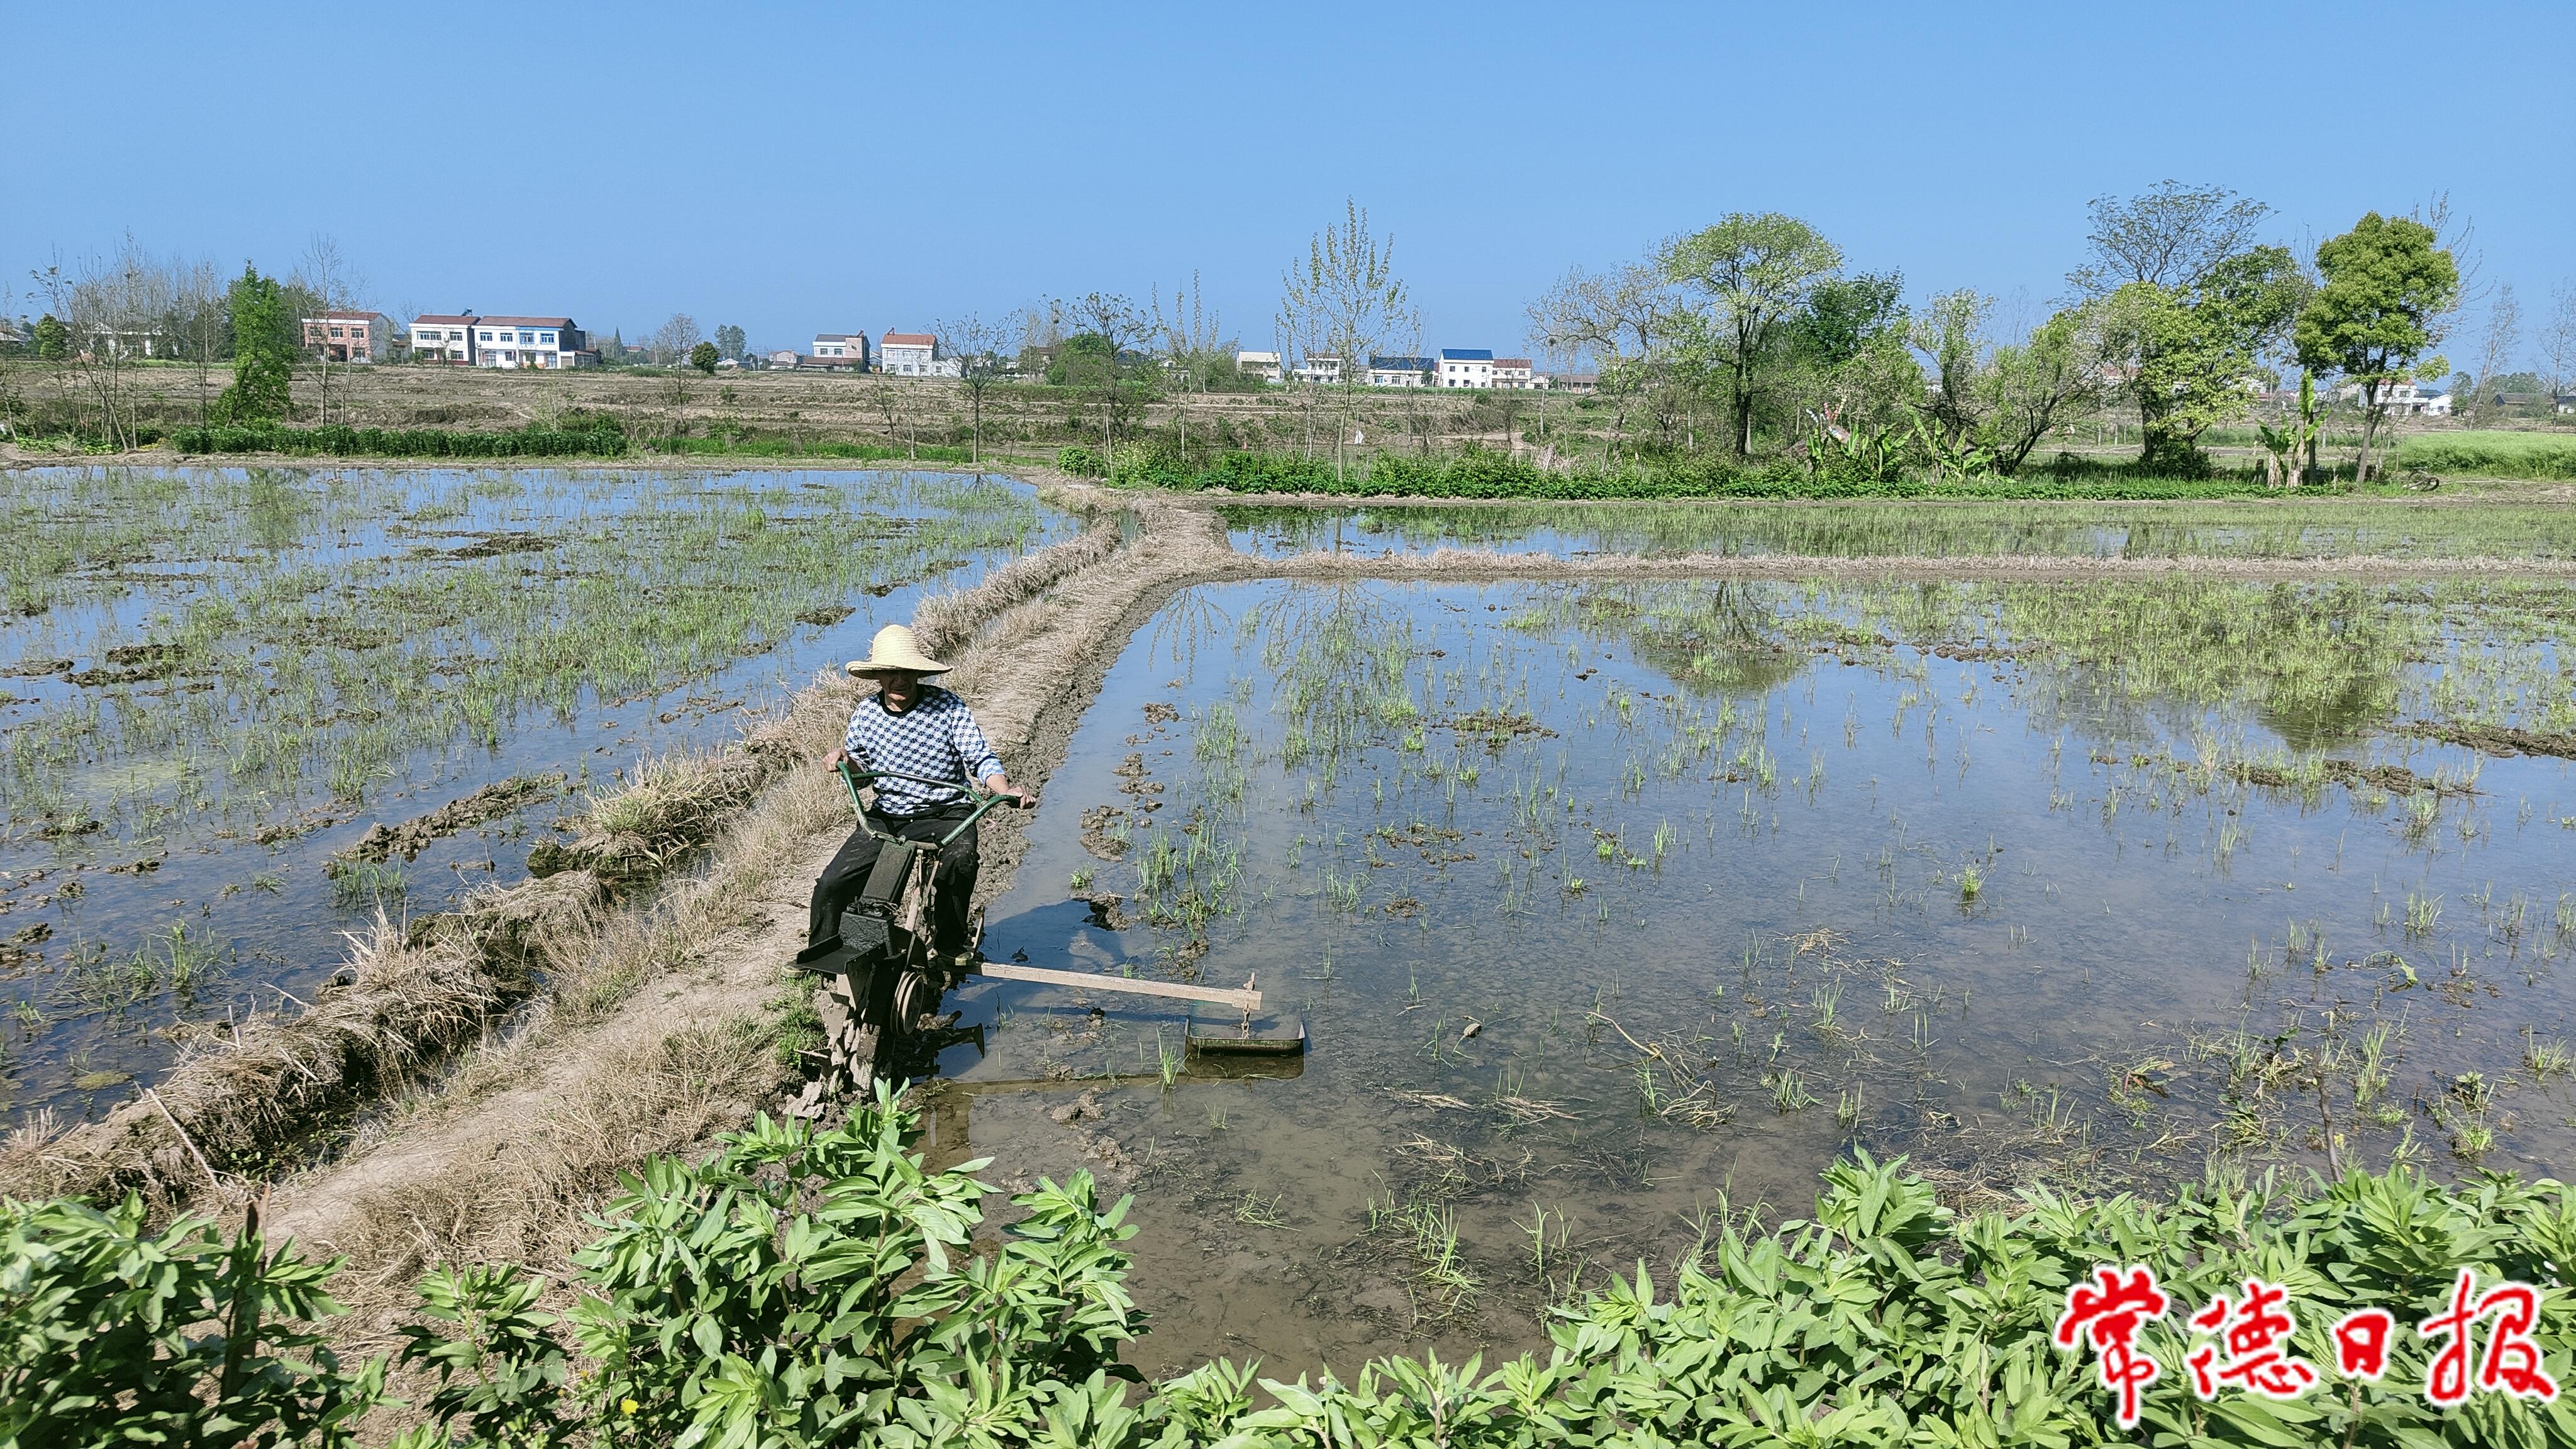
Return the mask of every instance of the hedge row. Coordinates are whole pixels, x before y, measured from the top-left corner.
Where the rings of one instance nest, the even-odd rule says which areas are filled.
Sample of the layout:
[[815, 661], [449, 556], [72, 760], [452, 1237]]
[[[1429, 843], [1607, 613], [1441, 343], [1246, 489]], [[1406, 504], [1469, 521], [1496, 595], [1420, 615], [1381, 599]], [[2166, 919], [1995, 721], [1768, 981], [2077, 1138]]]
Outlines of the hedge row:
[[293, 428], [273, 425], [186, 427], [171, 434], [172, 444], [183, 453], [271, 453], [288, 455], [487, 458], [510, 457], [623, 457], [631, 450], [627, 438], [613, 425], [570, 431], [532, 427], [507, 432], [331, 426]]
[[[1337, 477], [1332, 462], [1279, 453], [1224, 452], [1203, 465], [1186, 464], [1162, 452], [1124, 455], [1106, 475], [1118, 487], [1152, 486], [1181, 491], [1288, 492], [1369, 497], [1410, 495], [1490, 500], [1959, 498], [2005, 500], [2191, 499], [2261, 495], [2267, 491], [2258, 479], [2226, 477], [2200, 479], [2106, 476], [2064, 478], [2042, 475], [1941, 481], [1919, 476], [1882, 479], [1814, 474], [1784, 462], [1742, 468], [1717, 460], [1606, 469], [1547, 470], [1519, 457], [1473, 450], [1454, 457], [1430, 458], [1383, 453]], [[1099, 475], [1098, 463], [1086, 449], [1068, 449], [1067, 471]]]
[[2419, 434], [2406, 438], [2399, 447], [2395, 464], [2401, 469], [2421, 469], [2437, 474], [2466, 474], [2525, 479], [2576, 479], [2576, 435], [2497, 431], [2468, 431], [2456, 433]]

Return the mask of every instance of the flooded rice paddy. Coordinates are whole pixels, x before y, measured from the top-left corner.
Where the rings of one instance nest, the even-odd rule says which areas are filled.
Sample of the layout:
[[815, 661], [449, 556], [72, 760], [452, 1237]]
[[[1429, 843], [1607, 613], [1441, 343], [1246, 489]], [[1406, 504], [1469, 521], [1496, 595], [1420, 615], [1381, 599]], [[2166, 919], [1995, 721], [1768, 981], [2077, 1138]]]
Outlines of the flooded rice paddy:
[[[75, 1120], [121, 1100], [168, 1061], [187, 1025], [305, 1000], [343, 958], [342, 932], [443, 907], [473, 885], [520, 878], [532, 838], [647, 755], [716, 746], [918, 601], [1070, 529], [1021, 485], [996, 478], [894, 473], [62, 468], [0, 473], [0, 522], [8, 538], [0, 654], [0, 1118], [46, 1109]], [[506, 781], [490, 817], [404, 857], [333, 862], [376, 822], [394, 824]]]
[[2025, 555], [2143, 559], [2210, 558], [2320, 559], [2359, 556], [2430, 560], [2470, 557], [2540, 560], [2576, 560], [2576, 510], [2540, 504], [2283, 501], [2247, 504], [1888, 503], [1495, 505], [1401, 505], [1332, 510], [1234, 504], [1220, 509], [1235, 548], [1274, 557], [1315, 548], [1366, 555], [1399, 554], [1446, 546], [1568, 557], [1677, 554], [1942, 557]]
[[2560, 584], [2230, 584], [2180, 577], [2152, 582], [1208, 586], [1182, 592], [1128, 646], [1054, 776], [1014, 888], [990, 913], [988, 955], [1261, 989], [1313, 1034], [1305, 1060], [1229, 1076], [1181, 1050], [1188, 1020], [1111, 994], [981, 982], [950, 998], [984, 1040], [947, 1049], [936, 1119], [943, 1153], [997, 1157], [996, 1178], [1088, 1165], [1137, 1191], [1139, 1299], [1158, 1322], [1145, 1354], [1256, 1357], [1279, 1376], [1402, 1346], [1519, 1348], [1539, 1341], [1533, 1310], [1609, 1273], [1671, 1258], [1728, 1214], [1801, 1217], [1836, 1153], [1903, 1154], [1958, 1199], [2043, 1183], [2098, 1193], [2220, 1173], [2392, 1162], [2563, 1174], [2576, 1141], [2569, 959], [2576, 931], [2576, 787], [2565, 759], [2503, 750], [2565, 743], [2576, 724], [2576, 597]]

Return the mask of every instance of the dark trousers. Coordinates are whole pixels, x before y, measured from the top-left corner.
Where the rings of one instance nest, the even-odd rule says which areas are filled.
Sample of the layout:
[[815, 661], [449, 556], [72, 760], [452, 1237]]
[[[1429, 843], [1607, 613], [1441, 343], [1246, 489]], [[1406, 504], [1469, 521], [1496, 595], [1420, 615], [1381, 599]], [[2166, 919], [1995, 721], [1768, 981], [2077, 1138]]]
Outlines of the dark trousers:
[[[883, 844], [867, 827], [854, 832], [828, 863], [814, 885], [809, 923], [809, 948], [837, 937], [841, 915], [863, 890]], [[979, 866], [977, 829], [970, 825], [940, 851], [935, 907], [933, 950], [951, 955], [969, 950], [968, 917]], [[876, 830], [908, 841], [937, 842], [970, 813], [961, 806], [903, 819], [871, 813], [867, 822]]]

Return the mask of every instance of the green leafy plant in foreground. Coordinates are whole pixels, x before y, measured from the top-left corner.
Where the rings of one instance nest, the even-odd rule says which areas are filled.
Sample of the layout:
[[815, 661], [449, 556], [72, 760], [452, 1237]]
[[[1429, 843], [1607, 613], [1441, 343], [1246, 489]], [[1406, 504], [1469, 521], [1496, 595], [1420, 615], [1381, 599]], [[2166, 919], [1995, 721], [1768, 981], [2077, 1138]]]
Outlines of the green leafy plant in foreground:
[[[836, 1130], [760, 1122], [696, 1166], [656, 1158], [599, 1217], [562, 1318], [537, 1308], [549, 1280], [510, 1266], [433, 1272], [404, 1357], [436, 1380], [406, 1449], [460, 1442], [544, 1449], [567, 1443], [765, 1449], [844, 1444], [1005, 1446], [1606, 1445], [1859, 1446], [2576, 1446], [2576, 1407], [2485, 1394], [2446, 1414], [2421, 1397], [2427, 1353], [2408, 1327], [2444, 1306], [2459, 1266], [2546, 1290], [2534, 1336], [2551, 1372], [2565, 1376], [2576, 1341], [2562, 1268], [2576, 1252], [2576, 1205], [2563, 1185], [2483, 1175], [2451, 1187], [2402, 1170], [2294, 1189], [2214, 1181], [2163, 1200], [2080, 1201], [2033, 1188], [2008, 1213], [1947, 1210], [1919, 1178], [1860, 1154], [1827, 1170], [1813, 1217], [1767, 1228], [1730, 1217], [1660, 1280], [1642, 1267], [1548, 1313], [1549, 1350], [1487, 1371], [1479, 1359], [1381, 1357], [1350, 1378], [1279, 1383], [1226, 1360], [1144, 1389], [1115, 1360], [1143, 1323], [1125, 1292], [1124, 1205], [1101, 1212], [1085, 1176], [1014, 1199], [1026, 1212], [985, 1255], [965, 1251], [981, 1219], [979, 1163], [926, 1172], [909, 1110], [882, 1096]], [[0, 1390], [22, 1442], [236, 1444], [299, 1435], [324, 1442], [381, 1398], [381, 1364], [358, 1375], [257, 1357], [260, 1381], [303, 1396], [246, 1429], [168, 1386], [216, 1382], [227, 1340], [184, 1337], [180, 1317], [223, 1319], [245, 1260], [187, 1219], [156, 1239], [138, 1214], [11, 1205], [8, 1276], [0, 1281]], [[2295, 1403], [2189, 1393], [2187, 1314], [2251, 1275], [2287, 1287], [2299, 1329], [2289, 1346], [2327, 1376]], [[2068, 1287], [2102, 1263], [2152, 1266], [2175, 1305], [2140, 1341], [2163, 1368], [2136, 1432], [2118, 1430], [2093, 1365], [2049, 1340]], [[2365, 1385], [2337, 1377], [2329, 1325], [2356, 1306], [2389, 1308], [2402, 1327], [2387, 1380]], [[125, 1328], [128, 1287], [169, 1260], [190, 1264], [152, 1329]], [[301, 1318], [329, 1312], [316, 1269], [279, 1254], [258, 1273], [299, 1276], [262, 1300]], [[120, 1347], [77, 1363], [106, 1323]], [[166, 1417], [127, 1434], [148, 1398]], [[262, 1344], [314, 1346], [266, 1328]]]
[[206, 1218], [186, 1215], [152, 1232], [142, 1202], [132, 1197], [104, 1211], [73, 1201], [30, 1203], [0, 1198], [0, 1444], [36, 1449], [80, 1445], [343, 1444], [356, 1420], [384, 1400], [382, 1359], [351, 1372], [341, 1369], [316, 1321], [340, 1310], [323, 1288], [339, 1261], [307, 1262], [285, 1247], [272, 1254], [255, 1226], [227, 1243]]

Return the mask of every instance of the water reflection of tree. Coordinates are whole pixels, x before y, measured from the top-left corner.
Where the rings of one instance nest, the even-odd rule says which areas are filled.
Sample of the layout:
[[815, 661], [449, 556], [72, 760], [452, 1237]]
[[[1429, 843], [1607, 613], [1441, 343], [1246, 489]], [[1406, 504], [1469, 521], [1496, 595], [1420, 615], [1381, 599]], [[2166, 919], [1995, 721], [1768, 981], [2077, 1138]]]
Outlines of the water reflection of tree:
[[1615, 636], [1626, 640], [1634, 656], [1684, 688], [1699, 693], [1763, 693], [1796, 676], [1806, 666], [1806, 655], [1788, 642], [1783, 618], [1793, 601], [1775, 586], [1723, 580], [1708, 583], [1619, 585], [1585, 590], [1571, 597], [1570, 621], [1592, 637]]

